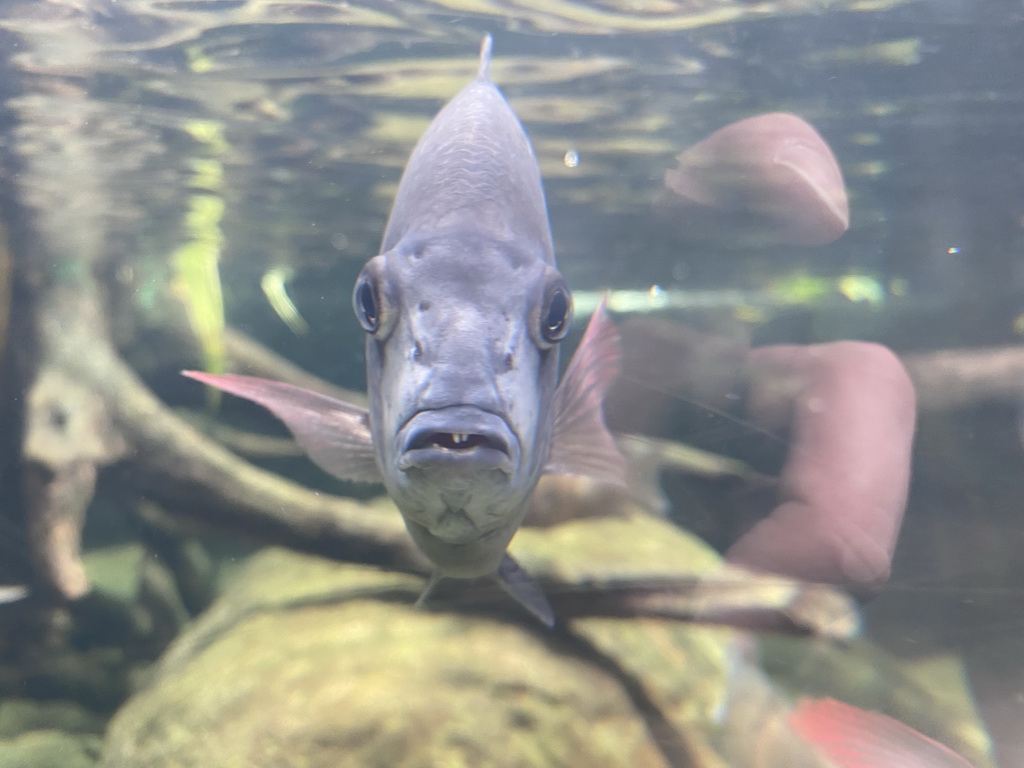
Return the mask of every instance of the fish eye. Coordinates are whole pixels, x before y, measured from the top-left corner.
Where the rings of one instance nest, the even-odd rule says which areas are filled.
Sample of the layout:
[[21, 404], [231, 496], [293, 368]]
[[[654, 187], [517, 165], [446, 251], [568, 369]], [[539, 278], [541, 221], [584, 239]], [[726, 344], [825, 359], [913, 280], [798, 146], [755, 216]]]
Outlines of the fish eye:
[[353, 304], [357, 318], [364, 329], [369, 333], [375, 333], [380, 326], [380, 311], [375, 282], [371, 276], [364, 275], [357, 281], [353, 295]]
[[561, 285], [557, 285], [554, 289], [550, 291], [541, 314], [541, 335], [548, 342], [552, 343], [560, 341], [567, 335], [571, 323], [572, 313], [572, 300], [566, 288]]

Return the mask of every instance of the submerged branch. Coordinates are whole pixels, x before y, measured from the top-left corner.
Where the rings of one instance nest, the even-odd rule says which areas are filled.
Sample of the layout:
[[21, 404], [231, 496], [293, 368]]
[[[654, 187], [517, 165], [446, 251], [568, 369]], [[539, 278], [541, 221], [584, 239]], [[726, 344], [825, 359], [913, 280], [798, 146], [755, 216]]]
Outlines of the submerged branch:
[[921, 409], [927, 411], [947, 411], [987, 402], [1002, 402], [1019, 403], [1024, 401], [1024, 345], [976, 349], [954, 349], [904, 356], [902, 360], [908, 371], [916, 389]]
[[110, 422], [128, 445], [122, 478], [143, 493], [161, 497], [170, 512], [263, 541], [337, 559], [423, 569], [423, 559], [412, 547], [398, 515], [382, 513], [366, 504], [312, 491], [249, 465], [185, 423], [147, 389], [130, 368], [117, 355], [104, 333], [106, 326], [95, 283], [90, 278], [69, 286], [53, 286], [37, 309], [48, 333], [49, 361], [103, 400]]
[[225, 331], [225, 346], [231, 370], [285, 382], [297, 386], [357, 405], [365, 406], [368, 401], [365, 393], [338, 387], [312, 374], [279, 355], [240, 331], [227, 327]]
[[[805, 634], [836, 640], [847, 640], [856, 637], [860, 630], [860, 613], [854, 600], [839, 589], [828, 585], [801, 582], [770, 574], [761, 574], [730, 567], [704, 576], [631, 576], [571, 583], [550, 577], [538, 579], [552, 606], [559, 622], [592, 617], [621, 618], [656, 618], [727, 626], [750, 630]], [[481, 581], [470, 588], [446, 589], [431, 598], [429, 609], [505, 610], [509, 598], [495, 585]]]

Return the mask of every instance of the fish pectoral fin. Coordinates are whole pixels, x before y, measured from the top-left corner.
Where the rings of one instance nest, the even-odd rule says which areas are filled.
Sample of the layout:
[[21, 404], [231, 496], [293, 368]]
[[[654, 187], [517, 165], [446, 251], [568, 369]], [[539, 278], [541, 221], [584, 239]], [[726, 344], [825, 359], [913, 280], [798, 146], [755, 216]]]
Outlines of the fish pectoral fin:
[[331, 397], [285, 383], [236, 374], [215, 375], [194, 371], [182, 371], [183, 375], [237, 396], [253, 401], [268, 409], [286, 425], [311, 460], [328, 473], [340, 479], [361, 482], [382, 482], [369, 426], [369, 415], [366, 409]]
[[608, 387], [620, 370], [618, 334], [605, 309], [605, 302], [603, 298], [592, 316], [582, 339], [555, 393], [553, 438], [550, 456], [544, 473], [582, 475], [619, 485], [625, 485], [625, 462], [605, 424], [603, 414], [603, 398]]
[[549, 602], [541, 589], [525, 570], [506, 552], [496, 572], [495, 577], [499, 585], [522, 606], [548, 628], [553, 627], [555, 622], [554, 612]]

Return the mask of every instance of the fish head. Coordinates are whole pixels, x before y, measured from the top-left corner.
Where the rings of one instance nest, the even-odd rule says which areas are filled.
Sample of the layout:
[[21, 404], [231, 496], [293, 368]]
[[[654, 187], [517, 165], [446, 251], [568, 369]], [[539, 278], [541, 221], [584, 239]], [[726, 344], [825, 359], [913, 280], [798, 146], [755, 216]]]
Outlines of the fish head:
[[355, 312], [368, 335], [366, 351], [371, 430], [384, 483], [421, 547], [440, 566], [478, 576], [494, 569], [526, 511], [527, 501], [550, 454], [559, 347], [571, 324], [572, 297], [560, 273], [525, 243], [499, 239], [484, 230], [462, 227], [405, 237], [390, 250], [368, 262], [356, 282], [353, 297]]

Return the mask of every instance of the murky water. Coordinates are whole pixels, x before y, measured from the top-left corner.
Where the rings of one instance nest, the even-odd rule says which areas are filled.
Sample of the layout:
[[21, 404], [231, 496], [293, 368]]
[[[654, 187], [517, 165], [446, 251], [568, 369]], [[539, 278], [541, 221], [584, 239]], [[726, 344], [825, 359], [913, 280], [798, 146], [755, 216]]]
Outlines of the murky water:
[[[1022, 422], [1024, 291], [1024, 7], [995, 0], [838, 0], [603, 2], [32, 1], [1, 8], [4, 347], [0, 583], [18, 587], [0, 607], [0, 765], [563, 765], [845, 765], [810, 745], [821, 713], [803, 730], [792, 704], [829, 697], [888, 715], [959, 752], [976, 767], [1024, 765], [1024, 558]], [[608, 397], [606, 416], [631, 464], [625, 491], [563, 479], [541, 487], [532, 526], [515, 540], [565, 620], [548, 636], [490, 593], [445, 596], [436, 613], [411, 612], [423, 571], [395, 510], [372, 502], [380, 487], [338, 482], [311, 466], [271, 418], [230, 398], [218, 403], [177, 374], [181, 368], [244, 371], [362, 401], [364, 337], [350, 303], [354, 277], [377, 250], [403, 166], [432, 117], [474, 75], [482, 35], [494, 34], [493, 78], [522, 120], [542, 171], [559, 266], [577, 300], [573, 346], [603, 291], [622, 335], [623, 373]], [[835, 584], [837, 591], [802, 602], [801, 581]], [[721, 570], [717, 553], [776, 576]], [[856, 613], [864, 638], [844, 645]]]

